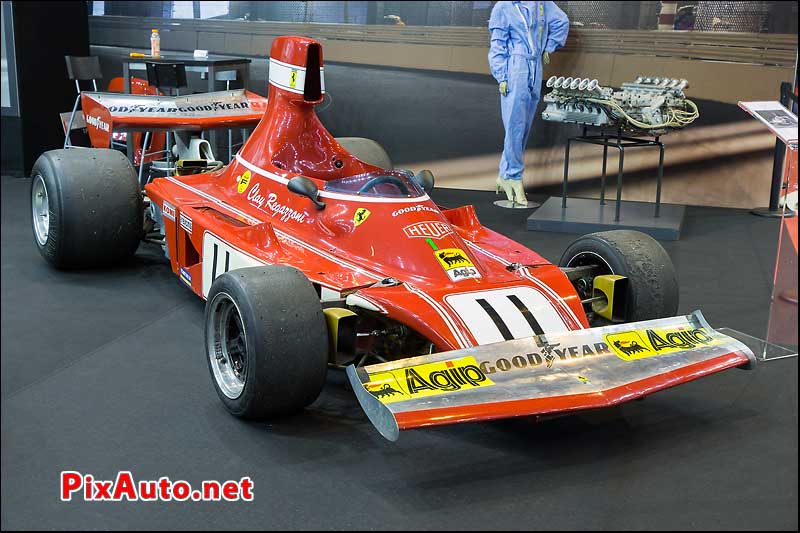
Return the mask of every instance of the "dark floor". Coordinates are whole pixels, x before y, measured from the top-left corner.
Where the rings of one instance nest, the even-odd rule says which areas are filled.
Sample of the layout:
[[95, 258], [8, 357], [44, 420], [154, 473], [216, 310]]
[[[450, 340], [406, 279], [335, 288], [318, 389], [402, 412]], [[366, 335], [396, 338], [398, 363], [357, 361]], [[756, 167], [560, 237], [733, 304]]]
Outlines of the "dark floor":
[[[140, 249], [134, 264], [111, 271], [59, 272], [47, 267], [33, 246], [27, 197], [29, 180], [2, 178], [2, 529], [407, 529], [418, 530], [477, 529], [557, 530], [562, 529], [798, 529], [798, 477], [797, 358], [763, 365], [753, 372], [731, 370], [611, 410], [535, 423], [527, 418], [405, 432], [397, 443], [386, 442], [370, 425], [339, 373], [332, 373], [320, 399], [300, 416], [267, 424], [245, 423], [228, 415], [211, 387], [202, 344], [203, 304], [174, 277], [154, 249]], [[730, 210], [690, 208], [682, 241], [665, 243], [682, 279], [681, 313], [701, 307], [711, 323], [758, 335], [765, 331], [777, 222]], [[58, 498], [58, 477], [61, 470], [76, 470], [106, 480], [127, 469], [138, 479], [228, 480], [250, 475], [256, 487], [254, 503], [63, 503]], [[483, 222], [555, 259], [574, 236], [525, 232], [525, 212], [495, 209], [491, 194], [442, 190], [433, 196], [449, 206], [473, 201]]]

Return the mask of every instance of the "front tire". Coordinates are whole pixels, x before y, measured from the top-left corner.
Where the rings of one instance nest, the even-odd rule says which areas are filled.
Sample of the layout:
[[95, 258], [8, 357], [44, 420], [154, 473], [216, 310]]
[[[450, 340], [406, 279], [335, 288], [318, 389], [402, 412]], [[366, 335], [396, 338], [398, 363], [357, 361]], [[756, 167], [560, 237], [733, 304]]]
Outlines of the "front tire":
[[62, 149], [44, 152], [33, 165], [31, 191], [32, 226], [35, 244], [43, 258], [57, 268], [87, 268], [116, 263], [131, 257], [137, 249], [142, 235], [143, 203], [136, 174], [126, 157], [118, 151], [107, 149]]
[[588, 234], [576, 240], [566, 249], [559, 262], [560, 267], [574, 267], [590, 265], [596, 265], [598, 274], [614, 274], [628, 277], [627, 312], [626, 321], [640, 321], [673, 316], [677, 313], [679, 298], [679, 290], [676, 272], [669, 256], [662, 246], [652, 237], [641, 232], [628, 230], [615, 230]]
[[246, 419], [261, 419], [295, 413], [312, 403], [321, 392], [327, 372], [328, 342], [327, 326], [317, 294], [310, 282], [302, 273], [293, 267], [277, 265], [233, 270], [218, 277], [214, 282], [208, 295], [205, 314], [205, 333], [208, 367], [219, 398], [231, 414]]

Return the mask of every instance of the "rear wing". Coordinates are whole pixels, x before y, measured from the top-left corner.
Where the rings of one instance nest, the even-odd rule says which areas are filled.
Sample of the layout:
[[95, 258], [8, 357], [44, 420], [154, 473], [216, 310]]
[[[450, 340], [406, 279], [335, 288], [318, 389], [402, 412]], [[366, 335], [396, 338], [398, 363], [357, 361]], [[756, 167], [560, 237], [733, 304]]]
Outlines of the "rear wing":
[[102, 92], [85, 92], [81, 94], [82, 108], [89, 135], [94, 147], [107, 147], [110, 143], [112, 131], [129, 130], [204, 130], [208, 129], [253, 126], [257, 124], [263, 116], [267, 105], [267, 98], [243, 89], [179, 96], [140, 95]]
[[382, 435], [390, 440], [396, 440], [401, 429], [521, 416], [561, 413], [609, 406], [625, 402], [732, 367], [752, 368], [756, 362], [755, 356], [744, 344], [711, 328], [698, 310], [691, 315], [543, 335], [389, 362], [360, 368], [348, 366], [347, 373], [355, 394], [368, 417]]

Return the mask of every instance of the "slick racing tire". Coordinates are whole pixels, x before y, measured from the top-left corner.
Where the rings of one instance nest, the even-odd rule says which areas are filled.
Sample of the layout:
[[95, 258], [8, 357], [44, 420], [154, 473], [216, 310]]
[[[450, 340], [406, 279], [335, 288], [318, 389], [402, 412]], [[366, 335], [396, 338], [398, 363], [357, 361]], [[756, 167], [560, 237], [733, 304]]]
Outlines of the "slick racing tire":
[[43, 258], [58, 268], [88, 268], [116, 263], [132, 257], [138, 247], [143, 231], [143, 201], [136, 175], [130, 163], [122, 153], [108, 149], [76, 149], [48, 151], [41, 155], [33, 165], [31, 190], [32, 227], [35, 244]]
[[662, 246], [653, 238], [641, 232], [626, 230], [616, 230], [589, 234], [579, 238], [566, 249], [559, 262], [560, 267], [572, 267], [596, 264], [599, 268], [597, 274], [614, 274], [628, 277], [627, 312], [626, 321], [632, 322], [673, 316], [677, 313], [679, 298], [678, 281], [672, 261]]
[[309, 280], [298, 270], [289, 266], [277, 265], [237, 269], [223, 274], [215, 280], [208, 295], [205, 313], [205, 341], [209, 371], [218, 396], [231, 414], [246, 419], [262, 419], [295, 413], [313, 402], [321, 392], [327, 374], [328, 344], [327, 327], [318, 295]]
[[380, 168], [390, 170], [394, 168], [391, 158], [383, 147], [375, 141], [370, 139], [357, 137], [337, 137], [336, 141], [353, 156], [362, 161]]

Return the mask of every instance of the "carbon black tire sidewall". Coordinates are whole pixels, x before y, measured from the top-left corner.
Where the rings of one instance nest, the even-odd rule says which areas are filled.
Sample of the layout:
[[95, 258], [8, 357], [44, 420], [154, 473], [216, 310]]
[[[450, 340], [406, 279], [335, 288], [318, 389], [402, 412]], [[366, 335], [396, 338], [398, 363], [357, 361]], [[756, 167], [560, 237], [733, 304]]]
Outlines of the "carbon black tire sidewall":
[[282, 265], [237, 269], [219, 276], [213, 283], [208, 295], [209, 304], [218, 293], [225, 292], [237, 305], [244, 325], [247, 350], [247, 368], [244, 386], [240, 395], [234, 399], [227, 397], [216, 381], [209, 351], [209, 336], [214, 334], [209, 327], [211, 307], [206, 305], [205, 320], [206, 358], [213, 385], [220, 399], [231, 414], [240, 418], [257, 420], [293, 414], [301, 410], [317, 399], [324, 385], [327, 373], [327, 352], [328, 348], [327, 327], [317, 293], [304, 275], [292, 267]]
[[625, 230], [610, 231], [588, 234], [574, 241], [565, 251], [559, 262], [560, 267], [567, 266], [572, 259], [581, 253], [590, 252], [601, 256], [613, 273], [627, 277], [629, 281], [628, 296], [628, 315], [626, 320], [632, 322], [673, 316], [677, 314], [679, 301], [679, 286], [673, 263], [664, 248], [651, 236], [637, 231]]
[[142, 236], [143, 218], [142, 196], [135, 173], [126, 157], [114, 149], [66, 149], [47, 151], [39, 157], [33, 167], [33, 176], [41, 175], [48, 192], [50, 219], [48, 239], [43, 247], [34, 237], [37, 247], [45, 260], [58, 268], [86, 268], [114, 264], [130, 258], [138, 247]]

